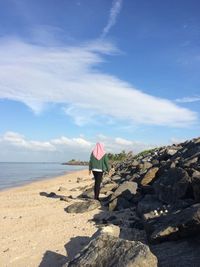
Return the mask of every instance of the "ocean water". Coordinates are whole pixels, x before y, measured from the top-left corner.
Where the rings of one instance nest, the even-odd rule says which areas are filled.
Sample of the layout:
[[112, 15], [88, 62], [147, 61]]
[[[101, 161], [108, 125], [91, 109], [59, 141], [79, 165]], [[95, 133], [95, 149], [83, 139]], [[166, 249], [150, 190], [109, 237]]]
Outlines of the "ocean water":
[[10, 163], [0, 162], [0, 190], [2, 190], [8, 188], [15, 187], [30, 183], [34, 181], [41, 180], [65, 174], [74, 171], [82, 170], [87, 168], [87, 166], [79, 166], [63, 165], [60, 163]]

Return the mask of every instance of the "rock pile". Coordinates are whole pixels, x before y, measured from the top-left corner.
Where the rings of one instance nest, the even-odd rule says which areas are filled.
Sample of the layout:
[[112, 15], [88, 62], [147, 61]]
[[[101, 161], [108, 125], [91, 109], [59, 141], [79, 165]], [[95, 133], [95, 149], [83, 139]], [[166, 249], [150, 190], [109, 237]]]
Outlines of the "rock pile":
[[[136, 156], [129, 155], [125, 161], [115, 164], [115, 170], [111, 177], [106, 177], [103, 182], [103, 186], [101, 190], [104, 196], [102, 200], [107, 209], [94, 217], [94, 221], [99, 225], [113, 224], [120, 227], [120, 234], [119, 238], [115, 237], [101, 236], [90, 243], [88, 247], [83, 250], [77, 260], [72, 261], [68, 266], [102, 266], [107, 267], [111, 266], [152, 266], [169, 267], [200, 266], [200, 137], [180, 144], [158, 148], [140, 154]], [[148, 265], [140, 256], [140, 262], [135, 260], [134, 256], [130, 255], [128, 251], [135, 251], [135, 245], [139, 252], [144, 251], [144, 258], [148, 254], [153, 263]], [[87, 264], [84, 260], [93, 255], [92, 248], [96, 251], [99, 245], [97, 260], [102, 259], [109, 258], [104, 265], [96, 265], [90, 260]], [[114, 265], [113, 261], [114, 253], [112, 248], [120, 251], [121, 255]], [[154, 254], [157, 258], [158, 262], [154, 260]], [[147, 247], [152, 252], [149, 253]]]

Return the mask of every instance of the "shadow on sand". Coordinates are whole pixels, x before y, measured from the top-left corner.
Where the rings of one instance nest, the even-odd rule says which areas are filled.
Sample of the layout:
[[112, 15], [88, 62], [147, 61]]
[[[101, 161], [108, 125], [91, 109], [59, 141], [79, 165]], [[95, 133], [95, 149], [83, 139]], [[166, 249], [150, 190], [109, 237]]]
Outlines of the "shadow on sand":
[[69, 242], [65, 244], [66, 254], [67, 256], [62, 255], [52, 251], [46, 251], [43, 257], [42, 261], [38, 267], [61, 267], [65, 264], [67, 263], [74, 258], [76, 254], [80, 252], [80, 250], [84, 247], [93, 239], [87, 236], [76, 236], [78, 237], [71, 238]]
[[44, 196], [50, 198], [60, 198], [65, 196], [63, 195], [57, 195], [57, 194], [53, 192], [49, 193], [45, 192], [40, 192], [39, 194], [40, 196]]

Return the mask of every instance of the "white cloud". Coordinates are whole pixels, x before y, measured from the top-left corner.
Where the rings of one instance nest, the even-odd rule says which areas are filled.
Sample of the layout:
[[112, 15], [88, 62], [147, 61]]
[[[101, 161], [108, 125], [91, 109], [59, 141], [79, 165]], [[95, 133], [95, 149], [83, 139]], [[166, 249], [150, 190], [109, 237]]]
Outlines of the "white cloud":
[[96, 120], [97, 116], [104, 116], [116, 120], [123, 120], [129, 123], [159, 125], [175, 127], [189, 126], [197, 121], [197, 114], [185, 108], [180, 107], [171, 101], [146, 94], [114, 76], [106, 74], [99, 70], [98, 66], [105, 60], [103, 55], [111, 55], [117, 52], [116, 47], [111, 43], [103, 41], [95, 41], [75, 47], [65, 46], [47, 47], [26, 43], [20, 40], [13, 39], [7, 40], [0, 40], [0, 98], [21, 101], [31, 108], [36, 113], [40, 113], [48, 103], [58, 103], [66, 106], [65, 110], [75, 121], [79, 126]]
[[117, 137], [116, 139], [115, 137], [115, 142], [118, 144], [122, 145], [127, 146], [133, 145], [133, 142], [119, 137]]
[[20, 148], [23, 148], [34, 151], [55, 151], [56, 149], [54, 145], [53, 145], [49, 142], [45, 142], [30, 140], [26, 140], [24, 136], [18, 133], [12, 132], [6, 132], [1, 139], [1, 142], [4, 142], [11, 145], [16, 146]]
[[[152, 147], [152, 145], [139, 142], [133, 140], [129, 140], [119, 137], [110, 137], [100, 134], [92, 139], [90, 140], [83, 137], [75, 137], [71, 138], [64, 136], [58, 137], [58, 138], [45, 141], [30, 140], [23, 135], [15, 132], [7, 132], [0, 137], [0, 161], [8, 161], [11, 159], [14, 161], [34, 161], [32, 160], [41, 161], [46, 161], [47, 159], [51, 161], [63, 161], [68, 160], [72, 158], [81, 159], [89, 159], [90, 154], [95, 145], [96, 142], [100, 142], [104, 143], [107, 152], [115, 153], [119, 153], [123, 150], [127, 151], [133, 151], [135, 154], [142, 150], [147, 149]], [[3, 152], [6, 151], [6, 154]], [[7, 158], [4, 156], [7, 155]]]
[[120, 12], [122, 4], [122, 0], [114, 0], [111, 8], [109, 17], [107, 25], [104, 27], [101, 37], [103, 38], [107, 35], [111, 28], [115, 25], [117, 17]]
[[88, 141], [83, 138], [79, 137], [80, 138], [71, 138], [71, 139], [64, 136], [60, 137], [61, 138], [51, 140], [51, 143], [55, 145], [61, 145], [72, 146], [78, 148], [76, 147], [85, 148], [90, 148], [92, 145], [92, 143]]
[[199, 102], [200, 100], [200, 96], [194, 96], [190, 97], [185, 97], [174, 100], [179, 103], [188, 103]]

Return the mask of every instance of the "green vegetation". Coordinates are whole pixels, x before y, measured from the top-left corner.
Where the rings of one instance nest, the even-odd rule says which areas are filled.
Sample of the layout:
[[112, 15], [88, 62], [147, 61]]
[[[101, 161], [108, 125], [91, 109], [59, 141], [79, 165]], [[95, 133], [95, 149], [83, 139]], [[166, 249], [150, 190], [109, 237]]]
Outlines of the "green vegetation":
[[143, 157], [149, 154], [150, 153], [154, 152], [157, 148], [152, 148], [154, 149], [145, 150], [139, 153], [135, 156], [137, 158], [141, 156]]
[[117, 154], [109, 153], [107, 154], [108, 156], [109, 161], [113, 162], [116, 161], [120, 161], [124, 160], [127, 156], [127, 153], [123, 150], [122, 152]]

